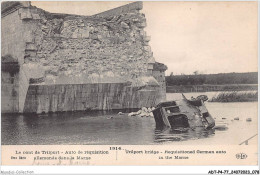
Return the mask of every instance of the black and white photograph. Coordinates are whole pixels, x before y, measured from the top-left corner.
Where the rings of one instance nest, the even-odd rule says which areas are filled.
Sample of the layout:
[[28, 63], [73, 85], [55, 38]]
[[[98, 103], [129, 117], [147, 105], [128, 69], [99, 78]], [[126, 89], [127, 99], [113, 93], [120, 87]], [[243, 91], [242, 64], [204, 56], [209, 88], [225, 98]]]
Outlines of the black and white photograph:
[[258, 3], [254, 1], [189, 2], [177, 1], [130, 1], [17, 1], [2, 1], [1, 7], [1, 146], [23, 145], [141, 145], [177, 147], [198, 145], [207, 146], [225, 145], [230, 146], [249, 146], [258, 147]]

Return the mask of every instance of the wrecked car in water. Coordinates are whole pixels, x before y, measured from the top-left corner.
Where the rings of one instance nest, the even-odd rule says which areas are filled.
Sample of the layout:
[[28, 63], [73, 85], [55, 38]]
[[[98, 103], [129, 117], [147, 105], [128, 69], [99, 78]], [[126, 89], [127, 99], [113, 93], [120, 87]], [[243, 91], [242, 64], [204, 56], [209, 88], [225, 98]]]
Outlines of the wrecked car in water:
[[214, 127], [215, 125], [215, 121], [210, 114], [207, 109], [204, 103], [207, 99], [208, 100], [207, 96], [203, 95], [196, 97], [198, 98], [193, 98], [189, 101], [182, 93], [182, 99], [174, 101], [170, 101], [159, 103], [153, 111], [152, 110], [155, 120], [157, 129], [169, 128], [174, 129], [181, 130], [190, 129], [188, 128], [194, 129], [197, 127], [204, 127], [205, 129], [209, 129]]

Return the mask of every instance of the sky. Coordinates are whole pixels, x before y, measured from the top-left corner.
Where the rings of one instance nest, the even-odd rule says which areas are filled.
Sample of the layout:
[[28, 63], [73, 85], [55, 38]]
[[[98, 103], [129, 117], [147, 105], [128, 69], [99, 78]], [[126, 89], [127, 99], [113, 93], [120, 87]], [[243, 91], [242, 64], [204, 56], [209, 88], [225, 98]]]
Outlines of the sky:
[[[145, 14], [147, 21], [147, 27], [144, 29], [151, 38], [150, 44], [156, 61], [163, 63], [169, 67], [165, 75], [174, 74], [191, 74], [196, 71], [200, 73], [217, 73], [240, 72], [253, 72], [258, 71], [257, 42], [257, 2], [153, 2], [145, 1], [141, 12]], [[50, 12], [57, 13], [62, 13], [84, 15], [91, 15], [129, 3], [130, 2], [108, 2], [74, 2], [71, 1], [67, 2], [48, 2], [38, 1], [31, 4]]]

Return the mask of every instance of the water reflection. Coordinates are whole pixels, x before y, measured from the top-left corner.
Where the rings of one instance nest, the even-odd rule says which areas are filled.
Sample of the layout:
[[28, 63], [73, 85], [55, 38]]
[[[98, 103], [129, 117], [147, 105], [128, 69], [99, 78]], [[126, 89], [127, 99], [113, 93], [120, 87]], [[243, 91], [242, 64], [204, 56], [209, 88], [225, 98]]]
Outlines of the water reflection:
[[197, 127], [194, 129], [187, 128], [186, 130], [178, 130], [167, 128], [169, 129], [160, 130], [156, 129], [154, 133], [155, 133], [155, 135], [154, 142], [159, 143], [167, 142], [180, 141], [184, 141], [193, 139], [197, 139], [210, 137], [214, 135], [215, 133], [215, 129], [208, 129], [208, 130], [202, 127]]

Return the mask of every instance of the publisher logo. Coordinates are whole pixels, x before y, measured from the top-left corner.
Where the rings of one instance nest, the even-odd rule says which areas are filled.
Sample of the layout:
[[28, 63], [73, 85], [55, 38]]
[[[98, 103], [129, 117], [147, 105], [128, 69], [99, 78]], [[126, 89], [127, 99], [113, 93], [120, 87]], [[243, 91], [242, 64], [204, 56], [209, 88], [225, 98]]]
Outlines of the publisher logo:
[[239, 159], [246, 159], [247, 158], [247, 154], [243, 153], [238, 153], [237, 155], [236, 153], [236, 158]]

